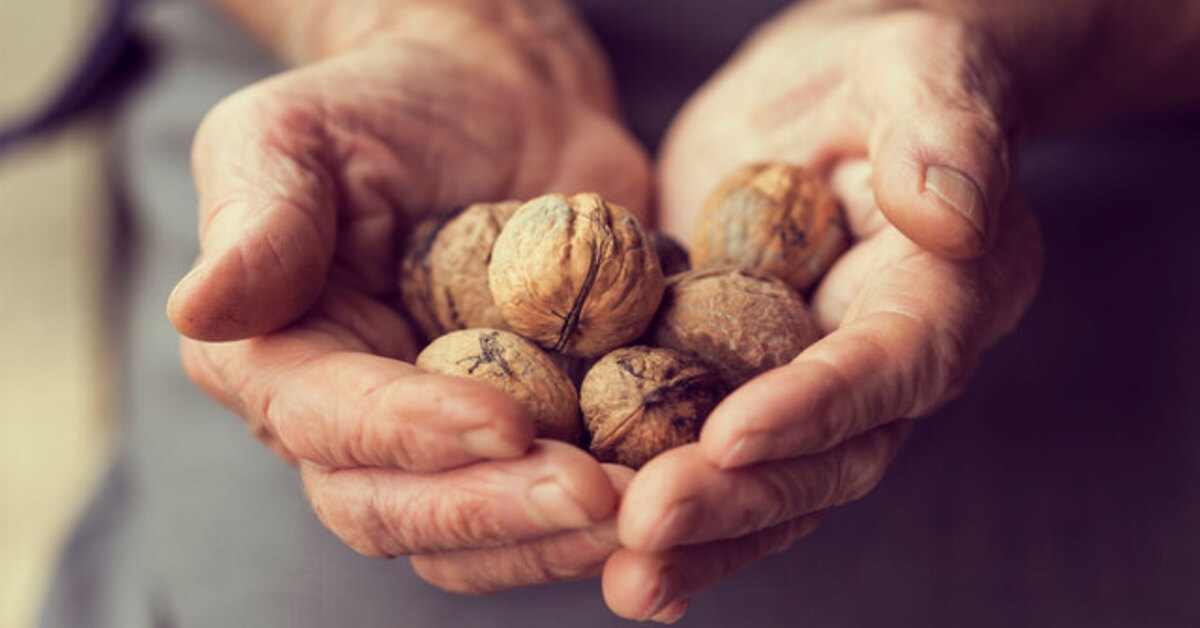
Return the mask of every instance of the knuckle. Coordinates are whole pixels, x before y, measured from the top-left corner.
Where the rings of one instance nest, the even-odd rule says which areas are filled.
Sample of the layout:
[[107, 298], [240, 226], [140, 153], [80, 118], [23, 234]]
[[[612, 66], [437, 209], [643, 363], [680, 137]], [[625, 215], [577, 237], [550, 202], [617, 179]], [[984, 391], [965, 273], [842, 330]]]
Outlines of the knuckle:
[[581, 578], [596, 572], [602, 565], [607, 555], [595, 558], [584, 555], [566, 552], [557, 546], [545, 549], [535, 546], [530, 546], [525, 558], [527, 572], [532, 574], [533, 579], [531, 583], [546, 583]]
[[320, 477], [311, 481], [308, 491], [310, 502], [319, 520], [340, 540], [356, 552], [364, 556], [378, 558], [393, 558], [401, 553], [390, 550], [384, 539], [390, 536], [389, 527], [379, 511], [377, 505], [372, 503], [358, 503], [344, 498], [326, 486], [331, 482], [328, 477]]
[[412, 556], [411, 563], [415, 572], [422, 580], [445, 591], [456, 594], [477, 596], [486, 594], [490, 591], [478, 583], [473, 576], [473, 572], [457, 569], [452, 566], [445, 565], [443, 560], [436, 556]]
[[823, 456], [821, 461], [822, 467], [822, 475], [825, 480], [822, 484], [826, 489], [817, 505], [824, 507], [838, 505], [847, 501], [845, 497], [850, 480], [850, 467], [847, 454], [847, 446], [843, 445]]
[[838, 472], [838, 490], [832, 505], [839, 505], [860, 499], [876, 487], [882, 480], [892, 457], [891, 432], [885, 429], [873, 432], [860, 438], [851, 444], [851, 450], [841, 456]]
[[784, 529], [783, 533], [777, 537], [777, 542], [768, 548], [768, 554], [778, 554], [788, 550], [800, 539], [805, 537], [814, 532], [819, 525], [821, 519], [820, 514], [794, 519], [779, 527]]
[[447, 544], [446, 548], [452, 548], [490, 544], [499, 541], [502, 537], [501, 532], [494, 523], [487, 500], [471, 491], [455, 491], [460, 495], [455, 498], [446, 499], [433, 510], [432, 523], [435, 529], [440, 531], [442, 537], [438, 542]]
[[742, 532], [748, 532], [762, 530], [776, 525], [780, 522], [795, 516], [799, 510], [806, 509], [811, 502], [812, 496], [812, 483], [804, 481], [788, 469], [781, 472], [771, 472], [763, 474], [761, 485], [764, 494], [762, 499], [752, 508], [747, 509], [742, 518]]
[[411, 422], [404, 420], [411, 412], [408, 407], [408, 401], [395, 386], [380, 385], [367, 393], [367, 407], [379, 407], [383, 411], [375, 414], [380, 419], [375, 421], [355, 422], [363, 425], [362, 432], [356, 440], [364, 454], [372, 447], [384, 447], [392, 464], [405, 470], [422, 470], [429, 465], [422, 464], [428, 458], [421, 453], [432, 449], [420, 443], [420, 437], [407, 425]]

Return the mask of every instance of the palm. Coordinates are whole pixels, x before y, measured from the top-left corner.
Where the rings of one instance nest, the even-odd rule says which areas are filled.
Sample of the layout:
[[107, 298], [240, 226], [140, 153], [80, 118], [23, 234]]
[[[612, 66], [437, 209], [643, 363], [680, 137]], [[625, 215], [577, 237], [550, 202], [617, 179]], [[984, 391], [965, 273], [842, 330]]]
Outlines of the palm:
[[[410, 223], [434, 212], [478, 201], [527, 198], [543, 193], [597, 190], [643, 212], [647, 185], [646, 162], [639, 148], [610, 118], [576, 100], [560, 96], [531, 76], [503, 76], [423, 49], [393, 46], [371, 48], [282, 75], [231, 98], [208, 122], [197, 139], [197, 177], [202, 193], [201, 205], [258, 204], [254, 210], [266, 221], [290, 221], [295, 228], [290, 241], [272, 243], [276, 248], [307, 248], [316, 252], [291, 282], [279, 286], [290, 293], [264, 304], [280, 310], [278, 315], [250, 316], [272, 329], [291, 322], [304, 303], [320, 299], [316, 313], [322, 331], [332, 331], [324, 323], [364, 307], [371, 309], [368, 328], [335, 319], [340, 340], [356, 349], [372, 347], [393, 355], [400, 319], [385, 312], [396, 287], [397, 244]], [[272, 169], [274, 190], [249, 190], [239, 164], [204, 158], [208, 149], [229, 150], [208, 139], [247, 136], [259, 139], [249, 149]], [[202, 221], [202, 240], [209, 241], [212, 230], [244, 228], [244, 215], [227, 216], [219, 209]], [[200, 330], [191, 336], [243, 336], [260, 329]], [[203, 317], [216, 326], [238, 320], [213, 315], [219, 304], [208, 303]], [[236, 279], [259, 269], [245, 258]], [[241, 319], [247, 318], [245, 303], [240, 304]]]
[[[353, 548], [370, 555], [420, 555], [427, 571], [455, 559], [438, 559], [445, 550], [488, 550], [497, 545], [568, 547], [580, 570], [589, 570], [612, 547], [569, 532], [608, 520], [617, 500], [611, 475], [583, 452], [561, 444], [533, 442], [533, 425], [516, 402], [501, 392], [470, 380], [423, 374], [409, 363], [417, 347], [401, 314], [393, 310], [399, 243], [412, 223], [437, 211], [475, 202], [592, 189], [643, 212], [648, 174], [645, 156], [608, 116], [603, 101], [594, 108], [540, 80], [531, 68], [473, 63], [423, 47], [392, 43], [371, 46], [275, 77], [236, 94], [214, 109], [197, 135], [193, 161], [200, 200], [202, 256], [195, 270], [178, 286], [169, 306], [173, 322], [184, 334], [183, 361], [194, 381], [242, 416], [258, 436], [287, 461], [299, 462], [315, 509], [329, 528]], [[534, 486], [552, 486], [553, 506], [531, 502]], [[425, 574], [444, 583], [449, 577]]]

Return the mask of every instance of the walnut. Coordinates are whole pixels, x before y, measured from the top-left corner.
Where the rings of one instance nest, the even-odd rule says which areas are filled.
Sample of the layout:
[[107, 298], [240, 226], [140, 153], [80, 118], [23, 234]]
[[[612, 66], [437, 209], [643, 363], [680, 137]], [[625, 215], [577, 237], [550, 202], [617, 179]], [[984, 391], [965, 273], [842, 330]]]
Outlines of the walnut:
[[664, 278], [651, 242], [633, 214], [619, 205], [609, 203], [594, 193], [571, 196], [548, 195], [533, 199], [517, 210], [496, 241], [489, 270], [490, 287], [500, 313], [513, 330], [547, 348], [576, 356], [595, 357], [635, 339], [646, 329], [662, 297]]
[[490, 260], [493, 243], [504, 225], [520, 205], [516, 200], [497, 203], [477, 203], [456, 211], [444, 213], [418, 223], [406, 240], [400, 268], [400, 295], [404, 308], [429, 341], [451, 331], [470, 328], [494, 328], [507, 329], [507, 325], [496, 309], [487, 282], [487, 266]]
[[591, 438], [589, 449], [600, 462], [614, 462], [636, 468], [663, 451], [697, 440], [704, 421], [723, 396], [726, 388], [713, 370], [698, 359], [670, 349], [635, 346], [615, 350], [602, 358], [587, 372], [580, 390], [580, 401], [585, 427]]
[[455, 331], [437, 338], [418, 355], [415, 365], [429, 372], [468, 377], [493, 386], [509, 394], [525, 407], [534, 419], [538, 436], [577, 444], [582, 435], [577, 393], [574, 385], [560, 369], [552, 358], [533, 343], [510, 332], [492, 329], [472, 329]]
[[737, 170], [723, 180], [709, 197], [701, 211], [693, 237], [692, 261], [695, 268], [730, 266], [751, 267], [780, 278], [797, 291], [804, 292], [816, 283], [848, 245], [848, 232], [841, 210], [820, 179], [813, 173], [800, 167], [784, 164], [755, 164]]
[[664, 276], [669, 276], [687, 271], [691, 269], [690, 257], [687, 251], [677, 240], [662, 232], [650, 232], [650, 237], [654, 247]]
[[672, 348], [698, 357], [714, 367], [730, 391], [760, 373], [790, 361], [820, 336], [801, 296], [780, 280], [748, 269], [724, 269], [692, 270], [669, 278], [662, 306], [646, 337], [650, 344]]

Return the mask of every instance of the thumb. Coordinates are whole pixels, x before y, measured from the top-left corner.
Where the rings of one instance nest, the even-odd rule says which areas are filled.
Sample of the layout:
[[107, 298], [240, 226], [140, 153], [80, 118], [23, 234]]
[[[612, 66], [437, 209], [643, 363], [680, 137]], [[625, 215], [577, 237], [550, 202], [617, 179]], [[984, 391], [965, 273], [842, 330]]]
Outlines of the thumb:
[[1000, 209], [1009, 184], [1010, 169], [1008, 140], [1004, 128], [990, 109], [979, 106], [964, 108], [962, 104], [934, 101], [888, 115], [881, 120], [880, 132], [871, 147], [876, 202], [892, 224], [917, 244], [941, 256], [953, 259], [972, 259], [985, 253], [994, 237]]
[[273, 331], [289, 324], [307, 312], [324, 288], [325, 276], [333, 254], [336, 226], [333, 186], [320, 158], [323, 147], [319, 114], [300, 105], [270, 101], [253, 91], [236, 94], [213, 110], [199, 128], [193, 149], [193, 170], [198, 193], [201, 255], [194, 269], [177, 285], [168, 302], [168, 316], [181, 334], [198, 340], [217, 341], [240, 339]]

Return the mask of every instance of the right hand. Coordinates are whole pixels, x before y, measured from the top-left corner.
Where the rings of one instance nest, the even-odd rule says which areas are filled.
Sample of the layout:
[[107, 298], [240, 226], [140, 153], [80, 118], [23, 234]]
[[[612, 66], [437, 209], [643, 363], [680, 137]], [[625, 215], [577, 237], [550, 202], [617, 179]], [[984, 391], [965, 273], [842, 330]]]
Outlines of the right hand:
[[[550, 580], [594, 576], [617, 545], [613, 520], [619, 492], [632, 474], [628, 469], [602, 466], [578, 448], [535, 439], [531, 418], [512, 398], [480, 383], [422, 372], [410, 364], [419, 347], [403, 317], [394, 310], [398, 243], [407, 228], [422, 217], [474, 201], [532, 197], [543, 193], [596, 190], [644, 216], [649, 180], [646, 155], [615, 121], [613, 101], [602, 63], [600, 80], [560, 80], [569, 62], [521, 49], [483, 19], [466, 18], [440, 29], [373, 38], [351, 50], [258, 83], [228, 98], [209, 114], [194, 140], [193, 165], [199, 196], [201, 256], [169, 300], [169, 316], [183, 336], [182, 355], [187, 374], [206, 392], [241, 416], [254, 434], [285, 460], [298, 464], [316, 514], [337, 537], [362, 554], [387, 557], [410, 554], [420, 576], [450, 591], [483, 592]], [[532, 45], [563, 35], [556, 31]]]

